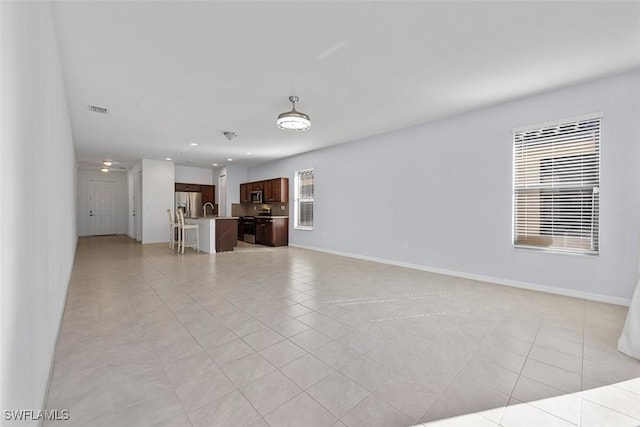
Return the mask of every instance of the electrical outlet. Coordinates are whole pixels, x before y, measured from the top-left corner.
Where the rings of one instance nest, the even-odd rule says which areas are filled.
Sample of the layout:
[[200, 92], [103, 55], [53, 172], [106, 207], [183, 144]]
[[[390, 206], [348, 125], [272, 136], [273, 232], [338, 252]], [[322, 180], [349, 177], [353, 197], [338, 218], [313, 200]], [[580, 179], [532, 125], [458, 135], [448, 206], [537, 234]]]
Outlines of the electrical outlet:
[[408, 243], [407, 241], [403, 241], [402, 246], [405, 249], [409, 248], [408, 247]]
[[284, 205], [281, 205], [281, 210], [285, 211], [284, 210], [286, 209]]
[[326, 233], [324, 232], [322, 232], [322, 238], [325, 239], [326, 237]]

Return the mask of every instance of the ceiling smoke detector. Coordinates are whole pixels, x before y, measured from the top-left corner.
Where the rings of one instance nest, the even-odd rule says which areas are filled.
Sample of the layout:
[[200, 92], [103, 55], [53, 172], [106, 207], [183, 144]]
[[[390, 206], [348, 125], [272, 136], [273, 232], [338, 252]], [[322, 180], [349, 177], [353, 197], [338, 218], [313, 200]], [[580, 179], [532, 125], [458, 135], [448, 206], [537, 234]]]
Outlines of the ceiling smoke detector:
[[226, 138], [230, 141], [231, 141], [238, 136], [236, 132], [228, 131], [224, 131], [223, 133]]

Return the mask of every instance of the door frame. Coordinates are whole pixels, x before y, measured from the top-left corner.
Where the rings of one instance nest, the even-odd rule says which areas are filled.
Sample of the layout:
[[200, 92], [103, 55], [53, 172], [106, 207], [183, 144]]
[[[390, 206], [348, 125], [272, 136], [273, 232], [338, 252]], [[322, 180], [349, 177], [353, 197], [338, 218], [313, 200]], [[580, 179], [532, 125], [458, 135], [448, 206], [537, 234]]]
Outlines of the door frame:
[[[92, 236], [111, 235], [115, 235], [117, 231], [116, 218], [117, 214], [116, 201], [117, 200], [116, 193], [117, 184], [115, 181], [104, 179], [89, 179], [88, 186], [88, 199], [87, 197], [88, 207], [87, 212], [88, 216], [87, 229], [88, 235]], [[112, 191], [111, 190], [112, 200], [112, 215], [111, 228], [105, 233], [94, 234], [96, 230], [92, 227], [93, 222], [90, 218], [93, 216], [92, 212], [95, 208], [94, 204], [94, 196], [95, 190], [93, 189], [94, 183], [103, 183], [110, 184]]]

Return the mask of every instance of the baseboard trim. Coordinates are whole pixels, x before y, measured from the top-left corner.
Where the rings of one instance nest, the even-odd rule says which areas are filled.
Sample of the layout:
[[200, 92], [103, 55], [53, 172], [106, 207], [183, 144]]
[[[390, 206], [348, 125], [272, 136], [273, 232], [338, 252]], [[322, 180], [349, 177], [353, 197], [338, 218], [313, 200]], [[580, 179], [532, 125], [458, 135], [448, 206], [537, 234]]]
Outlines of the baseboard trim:
[[495, 277], [438, 268], [415, 264], [392, 260], [332, 250], [310, 246], [300, 245], [290, 243], [289, 246], [302, 249], [342, 256], [396, 266], [429, 272], [496, 284], [566, 296], [624, 306], [630, 306], [631, 300], [629, 299], [610, 296], [554, 287], [550, 286]]
[[[58, 323], [57, 332], [53, 350], [51, 357], [49, 373], [44, 397], [41, 408], [44, 412], [47, 408], [48, 395], [52, 380], [56, 354], [58, 347], [61, 329], [68, 295], [68, 288], [69, 288], [76, 256], [77, 252], [77, 247], [78, 241], [81, 236], [77, 235], [75, 240], [73, 253], [74, 253], [73, 259], [71, 260], [71, 264], [66, 282], [67, 284], [62, 309]], [[38, 426], [43, 426], [44, 420], [38, 420]]]

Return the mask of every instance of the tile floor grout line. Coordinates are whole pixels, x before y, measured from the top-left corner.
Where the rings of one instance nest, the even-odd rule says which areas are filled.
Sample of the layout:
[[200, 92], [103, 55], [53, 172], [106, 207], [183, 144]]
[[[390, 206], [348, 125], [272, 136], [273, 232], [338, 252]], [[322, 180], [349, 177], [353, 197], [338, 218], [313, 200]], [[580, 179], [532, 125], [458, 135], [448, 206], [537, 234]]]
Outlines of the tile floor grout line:
[[[509, 395], [509, 399], [513, 398], [513, 393], [518, 384], [518, 383], [523, 376], [522, 374], [529, 358], [530, 358], [531, 352], [536, 344], [536, 340], [544, 323], [544, 320], [547, 315], [548, 309], [545, 309], [541, 319], [540, 319], [536, 333], [531, 343], [523, 364], [518, 375], [516, 382], [515, 382]], [[508, 404], [503, 410], [499, 420], [498, 425], [502, 425], [502, 420]]]
[[499, 324], [503, 321], [506, 316], [505, 312], [502, 317], [500, 322], [497, 322], [495, 326], [485, 336], [478, 345], [474, 351], [467, 359], [460, 369], [452, 377], [445, 386], [436, 397], [433, 401], [427, 408], [420, 417], [419, 420], [421, 420], [431, 408], [436, 401], [441, 397], [444, 392], [454, 380], [467, 365], [469, 362], [478, 351], [484, 341], [486, 341], [488, 337], [492, 332], [496, 330]]
[[[70, 319], [74, 320], [69, 324], [71, 333], [76, 330], [74, 327], [81, 323], [84, 316], [93, 313], [97, 314], [98, 328], [95, 332], [89, 334], [87, 339], [92, 340], [94, 335], [99, 341], [99, 353], [102, 358], [98, 366], [104, 371], [103, 377], [104, 385], [96, 384], [101, 395], [100, 400], [100, 406], [95, 408], [108, 407], [112, 422], [115, 423], [114, 395], [109, 383], [111, 376], [107, 354], [107, 349], [111, 353], [110, 347], [121, 341], [122, 341], [122, 348], [118, 348], [117, 351], [127, 352], [127, 343], [131, 342], [135, 343], [135, 337], [139, 334], [135, 331], [128, 332], [127, 329], [134, 324], [129, 325], [128, 321], [119, 319], [126, 319], [131, 316], [130, 322], [137, 322], [142, 331], [145, 335], [144, 343], [148, 343], [156, 359], [160, 361], [160, 354], [156, 344], [160, 338], [163, 342], [169, 338], [174, 325], [184, 331], [197, 346], [192, 347], [189, 342], [189, 349], [181, 350], [177, 349], [166, 355], [167, 362], [159, 362], [159, 367], [163, 373], [165, 380], [167, 376], [167, 369], [172, 364], [192, 356], [183, 356], [169, 363], [169, 360], [174, 358], [179, 354], [185, 354], [191, 351], [197, 351], [197, 355], [203, 350], [206, 354], [205, 359], [210, 361], [218, 370], [221, 376], [232, 385], [228, 394], [218, 397], [211, 402], [205, 404], [196, 409], [197, 410], [237, 391], [240, 391], [239, 396], [248, 401], [250, 405], [254, 408], [259, 416], [259, 420], [265, 423], [267, 422], [257, 409], [231, 380], [224, 370], [224, 366], [214, 360], [207, 350], [209, 344], [215, 344], [216, 340], [203, 338], [206, 334], [213, 333], [210, 337], [218, 337], [218, 333], [211, 332], [212, 329], [206, 325], [213, 327], [207, 320], [207, 316], [202, 326], [197, 322], [193, 323], [189, 320], [190, 316], [197, 320], [199, 314], [191, 315], [187, 315], [192, 309], [203, 309], [202, 316], [206, 313], [217, 321], [221, 320], [215, 316], [214, 311], [210, 311], [204, 303], [204, 300], [198, 299], [198, 295], [205, 297], [211, 303], [208, 307], [213, 307], [217, 304], [216, 301], [224, 302], [250, 318], [264, 327], [263, 331], [274, 331], [276, 334], [281, 335], [278, 331], [268, 324], [253, 315], [251, 306], [255, 303], [260, 312], [265, 314], [258, 316], [272, 323], [272, 319], [279, 318], [275, 314], [271, 315], [270, 310], [279, 315], [287, 315], [286, 310], [280, 305], [283, 303], [274, 303], [273, 307], [269, 302], [278, 299], [286, 298], [292, 295], [298, 295], [297, 299], [303, 299], [302, 293], [311, 297], [303, 303], [298, 303], [292, 300], [293, 303], [298, 304], [311, 310], [308, 314], [315, 313], [323, 321], [327, 317], [327, 322], [322, 321], [318, 324], [314, 326], [310, 326], [303, 323], [299, 326], [305, 325], [306, 330], [295, 334], [289, 337], [283, 335], [283, 340], [279, 342], [292, 342], [292, 338], [307, 331], [313, 330], [322, 336], [327, 336], [329, 340], [322, 345], [313, 348], [320, 348], [333, 342], [342, 344], [341, 339], [345, 336], [342, 332], [361, 334], [371, 337], [372, 340], [387, 342], [385, 337], [392, 338], [390, 342], [396, 345], [407, 344], [412, 357], [418, 357], [420, 354], [425, 355], [425, 351], [430, 348], [441, 338], [447, 334], [443, 333], [434, 335], [429, 333], [427, 329], [422, 329], [431, 325], [436, 325], [443, 324], [444, 320], [435, 319], [439, 316], [432, 316], [433, 320], [424, 321], [420, 320], [401, 319], [397, 322], [379, 323], [381, 319], [385, 320], [384, 313], [392, 314], [394, 311], [398, 311], [397, 304], [408, 304], [411, 309], [425, 303], [423, 302], [412, 303], [416, 298], [421, 299], [432, 298], [433, 294], [422, 297], [415, 297], [416, 293], [403, 293], [399, 298], [382, 298], [385, 295], [379, 291], [384, 289], [385, 283], [391, 280], [392, 274], [404, 270], [398, 269], [376, 269], [377, 274], [389, 274], [389, 279], [385, 278], [374, 282], [375, 287], [371, 288], [371, 283], [367, 282], [368, 286], [364, 287], [359, 281], [372, 276], [362, 271], [363, 275], [359, 277], [361, 265], [355, 266], [345, 262], [336, 263], [336, 261], [342, 261], [340, 257], [332, 256], [313, 258], [307, 256], [304, 260], [305, 266], [310, 265], [314, 265], [321, 269], [323, 265], [331, 265], [338, 268], [342, 265], [346, 266], [345, 272], [340, 274], [330, 276], [326, 275], [320, 277], [321, 284], [317, 282], [314, 290], [312, 280], [308, 279], [300, 281], [301, 285], [300, 289], [291, 287], [291, 273], [287, 275], [275, 275], [273, 280], [268, 283], [256, 282], [257, 276], [244, 271], [239, 267], [248, 259], [247, 255], [237, 257], [231, 262], [229, 256], [223, 260], [223, 257], [209, 257], [202, 254], [198, 254], [180, 257], [174, 257], [170, 250], [165, 248], [159, 249], [158, 246], [151, 245], [143, 247], [138, 245], [130, 245], [123, 250], [122, 239], [115, 238], [109, 238], [107, 244], [101, 246], [97, 240], [89, 240], [91, 247], [87, 251], [87, 245], [82, 246], [81, 251], [77, 251], [77, 256], [74, 261], [74, 265], [72, 270], [72, 274], [75, 279], [73, 283], [91, 283], [87, 286], [81, 285], [69, 286], [68, 293], [73, 304], [65, 305], [63, 312], [63, 321]], [[554, 297], [550, 299], [544, 294], [531, 291], [519, 291], [516, 295], [531, 297], [526, 304], [517, 304], [523, 307], [521, 313], [524, 314], [523, 320], [535, 320], [539, 322], [538, 326], [532, 342], [526, 342], [528, 349], [523, 364], [517, 372], [517, 378], [509, 394], [509, 399], [513, 398], [513, 394], [519, 381], [524, 377], [524, 368], [528, 360], [535, 360], [540, 363], [541, 369], [544, 370], [543, 366], [549, 366], [560, 369], [564, 369], [553, 364], [552, 359], [549, 362], [539, 361], [533, 356], [533, 352], [536, 345], [536, 340], [540, 338], [542, 334], [546, 334], [555, 340], [549, 340], [546, 344], [552, 344], [557, 343], [558, 348], [565, 350], [571, 350], [571, 347], [565, 347], [560, 341], [564, 340], [575, 343], [576, 336], [574, 334], [579, 325], [575, 325], [575, 315], [578, 314], [575, 309], [576, 304], [571, 301], [566, 301], [560, 298]], [[594, 305], [594, 309], [597, 308], [598, 316], [603, 316], [607, 323], [595, 329], [586, 329], [587, 314], [584, 300], [580, 300], [582, 309], [582, 346], [580, 389], [580, 417], [582, 417], [582, 404], [587, 402], [582, 397], [582, 390], [589, 378], [593, 376], [601, 379], [592, 381], [593, 384], [598, 384], [605, 377], [605, 382], [613, 380], [618, 374], [607, 374], [606, 369], [602, 369], [596, 370], [597, 366], [592, 367], [588, 365], [590, 369], [588, 377], [584, 375], [584, 368], [586, 363], [585, 356], [587, 345], [586, 339], [588, 331], [596, 334], [589, 335], [591, 342], [599, 349], [602, 347], [613, 354], [617, 354], [611, 346], [610, 341], [607, 337], [613, 332], [616, 333], [617, 324], [620, 320], [619, 309], [614, 312], [605, 305]], [[435, 401], [440, 398], [455, 379], [460, 377], [462, 371], [467, 367], [471, 366], [471, 362], [481, 349], [483, 344], [488, 342], [490, 335], [495, 332], [501, 323], [514, 311], [512, 307], [509, 312], [504, 309], [505, 305], [501, 303], [500, 307], [494, 307], [495, 310], [501, 309], [498, 311], [491, 311], [489, 305], [487, 314], [473, 312], [471, 316], [471, 311], [459, 310], [460, 319], [467, 321], [476, 316], [485, 316], [489, 319], [493, 319], [494, 315], [500, 313], [500, 322], [496, 321], [492, 324], [487, 322], [483, 323], [484, 327], [493, 325], [487, 333], [482, 325], [480, 328], [472, 328], [473, 333], [470, 335], [467, 333], [460, 335], [460, 339], [473, 340], [468, 343], [476, 346], [471, 355], [460, 361], [463, 362], [460, 368], [453, 371], [452, 376], [436, 397]], [[365, 340], [359, 344], [367, 344], [366, 346], [360, 345], [359, 346], [368, 350], [357, 357], [364, 356], [368, 360], [379, 363], [393, 374], [379, 385], [377, 381], [373, 384], [378, 384], [370, 391], [364, 388], [367, 392], [366, 396], [346, 412], [349, 413], [363, 403], [366, 399], [373, 399], [377, 390], [378, 390], [398, 373], [406, 363], [394, 357], [387, 359], [385, 355], [380, 353], [381, 360], [379, 357], [374, 358], [373, 351], [378, 347], [372, 347]], [[389, 301], [383, 301], [378, 304], [356, 304], [346, 307], [342, 307], [337, 304], [331, 304], [327, 305], [326, 301], [331, 301], [330, 298], [334, 297], [359, 295], [358, 294], [380, 294], [367, 299], [370, 301], [378, 301], [385, 299]], [[467, 306], [477, 293], [469, 288], [470, 284], [465, 281], [447, 280], [447, 286], [464, 286], [465, 290], [470, 289], [462, 294], [467, 294], [458, 305]], [[177, 394], [177, 387], [171, 385], [175, 395], [176, 403], [179, 403], [182, 412], [180, 416], [186, 416], [184, 424], [192, 424], [190, 413], [186, 411], [185, 405]], [[315, 402], [319, 412], [321, 407], [326, 411], [333, 415], [330, 411], [313, 398], [305, 389], [290, 399], [276, 407], [272, 411], [277, 409], [303, 393], [305, 393], [310, 399], [308, 403]], [[265, 268], [271, 260], [276, 259], [270, 255], [267, 257], [253, 253], [249, 257], [258, 261], [254, 264]], [[416, 273], [416, 274], [407, 275], [407, 288], [410, 286], [425, 285], [423, 282], [416, 279], [424, 277]], [[630, 364], [628, 370], [626, 363], [621, 371], [620, 378], [631, 378], [636, 365]], [[221, 324], [230, 331], [229, 337], [233, 337], [242, 343], [247, 343], [244, 339], [250, 334], [242, 336], [230, 329], [222, 321]], [[383, 399], [379, 402], [389, 404], [388, 410], [394, 413], [399, 417], [403, 414], [408, 415], [394, 405]], [[121, 273], [116, 281], [100, 278], [103, 276], [112, 272], [114, 268], [118, 269]], [[428, 287], [432, 282], [437, 287], [443, 286], [439, 278], [445, 276], [434, 275], [430, 276], [426, 284]], [[403, 331], [414, 324], [421, 326], [407, 334], [398, 335], [397, 342], [394, 336], [398, 331]], [[132, 358], [144, 354], [139, 352], [144, 348], [135, 345], [130, 348], [130, 353]], [[628, 414], [599, 403], [593, 402], [598, 408], [605, 408], [624, 415], [629, 416]], [[86, 411], [81, 411], [81, 406], [75, 405], [71, 405], [77, 412], [78, 416], [86, 415], [90, 416], [90, 412]], [[165, 318], [163, 313], [167, 313], [166, 319], [168, 323], [165, 324], [163, 320], [161, 325], [157, 328], [152, 328], [156, 320]], [[281, 252], [286, 255], [288, 260], [292, 260], [298, 252], [294, 251]], [[505, 297], [499, 301], [515, 301], [510, 296], [514, 294], [510, 291], [508, 294], [499, 293]], [[615, 358], [607, 359], [608, 355], [603, 353], [602, 357], [598, 354], [594, 353], [597, 359], [610, 360], [614, 364]], [[147, 402], [152, 398], [148, 398], [145, 400], [127, 405], [125, 409]], [[520, 329], [523, 334], [529, 335], [528, 328], [526, 321]], [[561, 350], [557, 350], [552, 346], [548, 347], [543, 345], [543, 347], [553, 351], [558, 351], [572, 357], [576, 357], [569, 353], [565, 353]], [[145, 300], [145, 292], [151, 292], [148, 296], [156, 296], [147, 304]], [[477, 345], [474, 337], [481, 333], [485, 334], [483, 338]], [[314, 275], [311, 271], [305, 268], [303, 277], [310, 277]], [[172, 418], [177, 415], [174, 409], [168, 409], [167, 414]], [[501, 408], [503, 412], [499, 419], [500, 423], [503, 421], [505, 411], [507, 407], [506, 405]], [[182, 301], [192, 301], [197, 305], [190, 306], [180, 303]], [[94, 363], [88, 359], [84, 359], [87, 361], [78, 360], [85, 365], [78, 365], [78, 367], [90, 365], [86, 362]], [[288, 320], [296, 320], [296, 322], [300, 322], [299, 318], [307, 314], [300, 314], [302, 315], [292, 317]], [[315, 354], [304, 348], [304, 355], [310, 355], [315, 358]], [[423, 413], [420, 418], [426, 414], [433, 406], [433, 401]], [[558, 417], [554, 413], [535, 407], [538, 409], [555, 417]], [[631, 395], [638, 395], [625, 389], [619, 388], [625, 393]], [[520, 318], [520, 313], [513, 313], [513, 320]], [[417, 342], [416, 337], [420, 338], [424, 336], [426, 345], [422, 341]], [[162, 302], [162, 304], [155, 305], [155, 298], [159, 298]], [[251, 354], [257, 354], [264, 358], [260, 352], [253, 349]], [[283, 375], [285, 374], [275, 365], [273, 368]], [[331, 366], [333, 372], [339, 372], [343, 375], [341, 369], [335, 369]], [[347, 376], [348, 379], [361, 386], [360, 381], [356, 381]], [[566, 328], [561, 327], [565, 321], [570, 321]], [[354, 412], [362, 416], [362, 408]], [[280, 323], [287, 322], [287, 319], [274, 323], [274, 326]], [[273, 343], [262, 350], [265, 350], [278, 343]], [[477, 290], [482, 290], [482, 284], [478, 284]], [[561, 363], [566, 360], [558, 354]], [[258, 381], [265, 375], [263, 375], [251, 381]], [[538, 358], [544, 358], [545, 354], [541, 353]], [[316, 345], [314, 340], [310, 340], [312, 346]], [[464, 410], [465, 405], [461, 405], [459, 410]], [[362, 379], [370, 382], [368, 377], [363, 377]], [[322, 330], [330, 332], [330, 335], [325, 334]], [[496, 423], [488, 418], [485, 418], [493, 424]], [[186, 300], [180, 295], [181, 292], [185, 295]], [[520, 347], [519, 341], [513, 344]], [[134, 400], [137, 398], [135, 394], [131, 396]], [[165, 329], [165, 325], [172, 326], [168, 329]], [[566, 359], [567, 362], [572, 362], [573, 359]], [[103, 331], [103, 324], [108, 328]], [[201, 340], [197, 340], [196, 336], [201, 337]], [[489, 354], [490, 360], [495, 360]], [[267, 359], [267, 361], [271, 366], [273, 364]], [[144, 381], [151, 380], [150, 376]], [[228, 279], [221, 279], [227, 275]], [[262, 304], [266, 304], [263, 311]], [[335, 326], [331, 322], [338, 322]], [[547, 353], [552, 357], [554, 353]], [[358, 341], [353, 341], [354, 344], [358, 344]], [[412, 348], [417, 352], [414, 355]], [[91, 400], [88, 400], [90, 409]], [[70, 315], [64, 320], [66, 314]], [[312, 333], [308, 338], [314, 337]], [[173, 385], [173, 380], [168, 382]], [[107, 400], [108, 397], [108, 406], [105, 404]], [[288, 362], [292, 362], [298, 359], [294, 359]], [[264, 342], [270, 341], [265, 338]], [[370, 268], [368, 263], [366, 269]], [[291, 272], [291, 266], [289, 266], [289, 271]], [[585, 420], [581, 418], [580, 423]], [[127, 304], [120, 304], [121, 301]], [[374, 378], [381, 378], [381, 375]], [[123, 400], [119, 395], [118, 399]], [[179, 407], [176, 404], [175, 410]], [[108, 242], [112, 242], [110, 247]], [[116, 243], [116, 248], [112, 243]], [[253, 302], [248, 298], [253, 298]], [[443, 302], [448, 304], [448, 300]], [[167, 398], [171, 397], [167, 393]], [[325, 301], [322, 299], [328, 297]], [[244, 385], [252, 384], [250, 382]], [[146, 319], [143, 323], [142, 319]], [[458, 330], [454, 328], [452, 331]], [[528, 337], [525, 341], [529, 341]], [[56, 352], [60, 349], [56, 348]], [[513, 372], [509, 368], [508, 371]], [[590, 410], [594, 409], [590, 406]], [[340, 328], [335, 329], [340, 325]], [[550, 306], [548, 302], [552, 303]], [[367, 405], [373, 401], [371, 400]]]
[[586, 339], [586, 304], [587, 303], [583, 302], [583, 306], [582, 327], [583, 331], [582, 336], [582, 348], [581, 369], [580, 382], [579, 419], [579, 426], [582, 426], [583, 422], [582, 418], [583, 414], [583, 396], [582, 392], [584, 391], [584, 377], [585, 379], [584, 370], [585, 353]]

